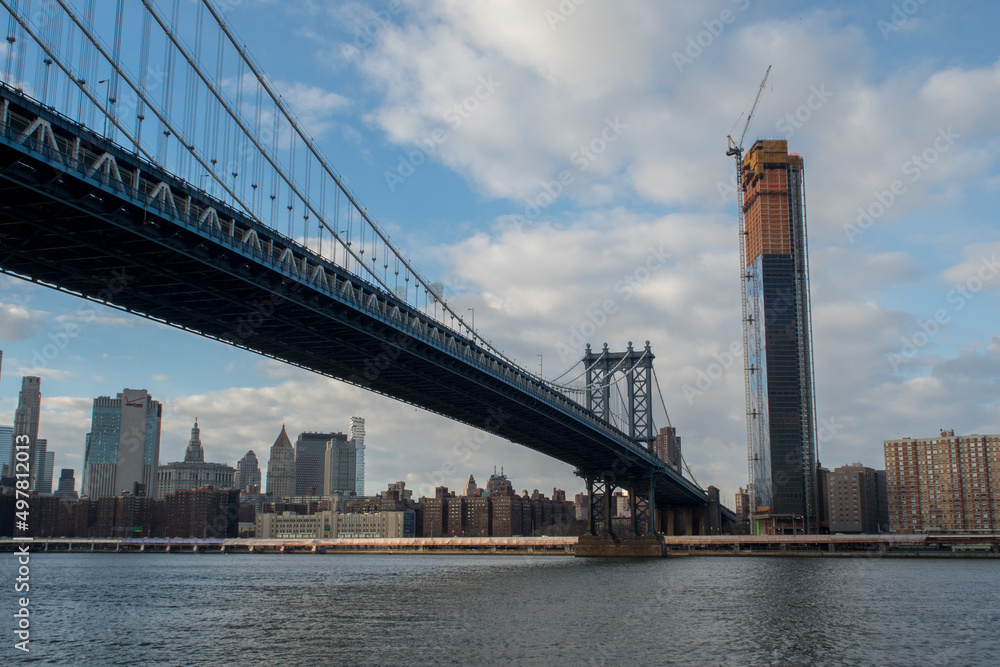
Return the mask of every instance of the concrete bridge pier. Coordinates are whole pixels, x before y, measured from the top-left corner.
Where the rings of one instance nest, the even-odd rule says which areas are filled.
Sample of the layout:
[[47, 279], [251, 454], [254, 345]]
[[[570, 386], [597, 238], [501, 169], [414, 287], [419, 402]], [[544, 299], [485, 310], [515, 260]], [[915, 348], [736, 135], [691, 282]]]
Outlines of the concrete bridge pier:
[[719, 489], [711, 485], [707, 489], [707, 493], [709, 501], [707, 507], [703, 510], [704, 514], [704, 534], [711, 535], [717, 535], [722, 533], [722, 519], [720, 495]]
[[[595, 476], [586, 476], [589, 507], [588, 532], [579, 538], [575, 552], [577, 557], [663, 557], [666, 553], [663, 539], [656, 530], [656, 511], [652, 480], [632, 481], [628, 486], [632, 516], [631, 529], [623, 534], [616, 534], [613, 527], [612, 495], [617, 485], [608, 477], [600, 479]], [[648, 533], [640, 534], [639, 484], [649, 484], [649, 491], [645, 498], [645, 516]]]

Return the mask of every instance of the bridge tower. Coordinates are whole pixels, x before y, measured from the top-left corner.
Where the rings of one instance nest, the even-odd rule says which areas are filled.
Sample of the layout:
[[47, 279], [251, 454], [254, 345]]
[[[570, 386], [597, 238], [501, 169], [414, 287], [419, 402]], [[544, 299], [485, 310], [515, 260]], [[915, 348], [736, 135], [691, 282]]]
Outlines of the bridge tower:
[[614, 422], [612, 411], [612, 389], [615, 382], [614, 377], [619, 374], [624, 375], [625, 381], [624, 408], [626, 422], [623, 429], [631, 439], [652, 450], [655, 439], [652, 411], [652, 370], [654, 357], [650, 348], [650, 342], [646, 341], [644, 351], [635, 350], [631, 341], [626, 352], [610, 352], [606, 342], [601, 353], [594, 353], [589, 343], [582, 361], [586, 370], [586, 408], [610, 424]]
[[[663, 547], [657, 534], [657, 525], [654, 475], [648, 471], [639, 477], [624, 465], [619, 470], [615, 466], [603, 471], [576, 471], [586, 482], [588, 498], [588, 538], [594, 542], [595, 555], [609, 555], [612, 551], [621, 555], [659, 555]], [[638, 447], [654, 452], [655, 432], [652, 413], [653, 377], [653, 354], [648, 340], [643, 350], [636, 350], [630, 341], [625, 352], [611, 352], [606, 342], [600, 352], [594, 352], [589, 343], [583, 358], [586, 385], [585, 407], [607, 423], [618, 426]], [[628, 493], [631, 525], [622, 535], [616, 534], [613, 520], [617, 512], [613, 501], [615, 489], [625, 489]], [[588, 544], [584, 543], [582, 549], [587, 550]]]

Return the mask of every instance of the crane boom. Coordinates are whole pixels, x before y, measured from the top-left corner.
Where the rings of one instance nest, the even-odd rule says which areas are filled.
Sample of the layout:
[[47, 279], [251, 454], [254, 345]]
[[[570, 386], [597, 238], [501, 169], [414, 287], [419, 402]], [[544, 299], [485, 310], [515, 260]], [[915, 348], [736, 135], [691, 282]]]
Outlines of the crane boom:
[[741, 154], [745, 137], [767, 81], [771, 67], [771, 65], [769, 65], [761, 82], [754, 101], [749, 112], [738, 142], [734, 141], [731, 135], [727, 136], [729, 143], [729, 148], [726, 155], [735, 155], [737, 152]]

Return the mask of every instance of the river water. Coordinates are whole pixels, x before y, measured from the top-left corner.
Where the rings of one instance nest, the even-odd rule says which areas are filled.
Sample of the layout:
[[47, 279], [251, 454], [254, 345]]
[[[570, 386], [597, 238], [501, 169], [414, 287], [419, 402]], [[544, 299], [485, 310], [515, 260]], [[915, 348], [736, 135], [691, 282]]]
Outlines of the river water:
[[131, 665], [473, 665], [1000, 665], [1000, 560], [977, 560], [744, 557], [679, 557], [655, 560], [576, 559], [562, 556], [75, 554], [33, 554], [31, 558], [31, 653], [15, 651], [11, 614], [20, 596], [13, 592], [17, 556], [0, 553], [5, 633], [0, 664]]

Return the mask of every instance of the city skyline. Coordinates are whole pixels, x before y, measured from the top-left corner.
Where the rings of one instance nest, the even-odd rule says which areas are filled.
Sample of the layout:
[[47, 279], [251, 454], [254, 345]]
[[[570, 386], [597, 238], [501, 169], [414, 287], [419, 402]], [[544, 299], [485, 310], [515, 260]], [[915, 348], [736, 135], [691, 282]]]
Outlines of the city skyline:
[[[781, 136], [807, 160], [819, 459], [829, 467], [855, 460], [878, 466], [883, 439], [951, 427], [963, 432], [994, 432], [999, 408], [988, 401], [1000, 364], [995, 318], [999, 284], [991, 200], [997, 165], [988, 148], [998, 128], [992, 105], [997, 57], [984, 30], [996, 8], [987, 4], [956, 8], [925, 5], [896, 24], [889, 9], [847, 2], [839, 13], [723, 2], [684, 8], [605, 8], [590, 4], [555, 19], [525, 4], [505, 14], [494, 31], [486, 9], [433, 5], [424, 12], [377, 15], [247, 3], [226, 15], [369, 209], [424, 271], [441, 281], [459, 310], [474, 312], [477, 327], [522, 363], [553, 377], [583, 353], [583, 343], [651, 341], [671, 418], [699, 483], [719, 486], [726, 498], [746, 483], [738, 291], [732, 163], [724, 156], [725, 134], [748, 104], [766, 65], [775, 65], [749, 137]], [[482, 468], [500, 460], [534, 472], [530, 486], [580, 488], [568, 466], [406, 406], [138, 318], [3, 276], [0, 282], [6, 369], [0, 388], [0, 423], [13, 424], [17, 375], [39, 375], [45, 382], [41, 424], [57, 469], [72, 467], [82, 474], [82, 435], [92, 396], [141, 385], [166, 404], [161, 461], [180, 460], [190, 423], [198, 416], [231, 439], [212, 448], [231, 465], [251, 448], [263, 459], [276, 424], [286, 420], [294, 430], [344, 430], [343, 418], [323, 424], [317, 405], [338, 405], [338, 415], [369, 414], [367, 476], [374, 489], [395, 478], [421, 489], [461, 468]], [[622, 37], [625, 23], [657, 26], [656, 35], [633, 35], [623, 53], [595, 53], [589, 46], [597, 36]], [[447, 46], [470, 56], [464, 67], [441, 67]], [[546, 43], [563, 55], [552, 61]]]
[[[365, 418], [355, 415], [349, 418], [349, 430], [353, 436], [349, 439], [343, 432], [329, 433], [322, 433], [314, 431], [301, 431], [293, 444], [288, 438], [286, 425], [282, 424], [281, 432], [278, 437], [279, 442], [287, 439], [292, 451], [296, 468], [292, 482], [295, 490], [287, 496], [304, 496], [307, 487], [312, 479], [308, 474], [305, 479], [298, 473], [299, 457], [299, 447], [303, 442], [320, 443], [325, 451], [329, 440], [334, 440], [340, 445], [349, 445], [352, 462], [355, 458], [355, 451], [363, 451], [363, 442], [365, 435]], [[205, 461], [205, 449], [201, 437], [201, 427], [196, 416], [181, 456], [176, 460], [167, 461], [161, 451], [157, 465], [159, 482], [163, 482], [163, 475], [166, 470], [172, 470], [174, 466], [190, 464], [200, 465], [204, 467], [222, 467], [229, 466], [229, 462], [213, 463]], [[114, 439], [104, 448], [117, 457], [117, 445], [120, 434], [117, 413], [121, 410], [124, 393], [119, 391], [117, 398], [113, 399], [108, 396], [103, 396], [92, 399], [94, 408], [102, 417], [98, 423], [97, 432], [107, 431]], [[148, 400], [157, 412], [157, 423], [162, 419], [163, 403], [152, 399], [152, 394], [146, 390], [125, 389], [125, 391], [141, 400]], [[355, 484], [357, 472], [364, 473], [363, 464], [359, 464], [357, 468], [352, 464], [348, 470], [339, 474], [351, 484]], [[267, 458], [263, 467], [258, 467], [256, 480], [263, 491], [266, 486], [267, 476]], [[250, 456], [255, 454], [252, 449], [231, 464], [235, 474], [240, 465]], [[158, 486], [150, 495], [155, 497], [163, 498], [165, 494], [174, 490], [173, 483], [167, 491]], [[83, 447], [86, 451], [88, 438], [93, 440], [94, 420], [92, 416]], [[13, 427], [0, 426], [0, 438], [5, 434], [13, 436]], [[46, 438], [37, 438], [39, 448], [44, 455], [47, 443]], [[66, 467], [62, 472], [78, 473], [84, 478], [84, 471]], [[471, 479], [473, 475], [466, 475], [456, 471], [454, 479]], [[315, 455], [309, 452], [308, 464], [311, 468], [318, 464], [313, 459]], [[329, 495], [323, 492], [323, 482], [316, 487], [316, 495]], [[669, 446], [679, 448], [680, 438], [671, 434], [672, 441], [677, 444]], [[665, 434], [673, 429], [665, 428], [659, 438], [669, 438]], [[111, 422], [107, 423], [104, 417], [110, 408]], [[449, 486], [448, 478], [442, 477], [443, 483], [438, 485]], [[665, 439], [662, 447], [664, 452], [669, 451]], [[365, 486], [362, 481], [355, 486], [356, 490]], [[215, 484], [216, 488], [230, 488], [229, 485], [221, 485]], [[49, 463], [49, 474], [56, 469]], [[427, 491], [432, 494], [435, 488], [427, 487]], [[50, 462], [54, 453], [47, 452]], [[153, 448], [160, 452], [160, 443]], [[54, 486], [51, 491], [41, 493], [56, 493]], [[319, 469], [318, 474], [322, 477], [323, 470]], [[53, 476], [52, 483], [59, 481]], [[177, 488], [201, 488], [197, 487], [176, 487]], [[359, 497], [365, 494], [355, 492]], [[494, 474], [498, 464], [494, 464]], [[44, 399], [39, 400], [44, 406]], [[265, 450], [270, 452], [270, 446]]]

